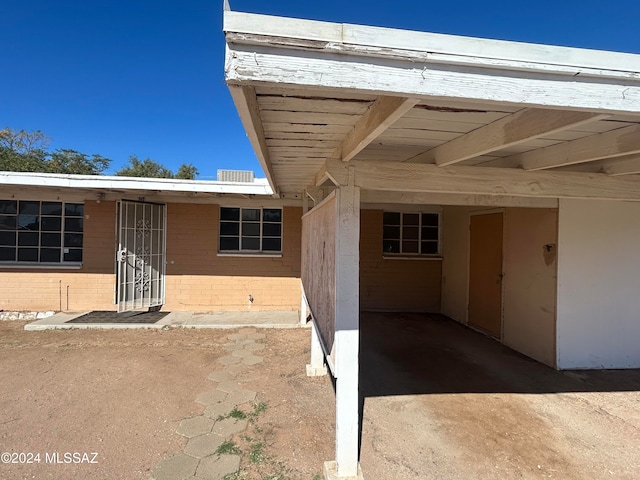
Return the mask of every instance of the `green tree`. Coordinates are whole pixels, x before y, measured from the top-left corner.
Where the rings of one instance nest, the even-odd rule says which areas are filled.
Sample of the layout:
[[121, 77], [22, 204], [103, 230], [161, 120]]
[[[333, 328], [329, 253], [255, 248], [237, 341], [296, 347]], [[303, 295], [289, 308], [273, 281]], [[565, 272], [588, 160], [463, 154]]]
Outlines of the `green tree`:
[[198, 168], [191, 164], [182, 164], [177, 171], [175, 175], [175, 179], [193, 180], [197, 177], [199, 173]]
[[109, 159], [96, 154], [91, 156], [69, 149], [58, 149], [50, 154], [47, 163], [47, 167], [50, 173], [78, 174], [91, 175], [98, 175], [108, 168], [110, 161]]
[[134, 154], [129, 159], [128, 164], [116, 172], [115, 175], [122, 176], [152, 178], [166, 178], [189, 179], [194, 179], [198, 175], [198, 171], [196, 167], [190, 164], [182, 164], [175, 174], [169, 169], [154, 161], [148, 158], [141, 160]]
[[110, 159], [95, 154], [91, 156], [69, 149], [58, 149], [52, 152], [47, 151], [50, 139], [40, 131], [28, 132], [24, 130], [14, 130], [8, 127], [0, 130], [0, 170], [6, 171], [98, 175], [105, 171], [110, 163]]
[[135, 155], [129, 157], [128, 165], [127, 165], [116, 172], [115, 175], [120, 176], [156, 178], [173, 178], [173, 174], [170, 170], [158, 163], [148, 158], [141, 160]]

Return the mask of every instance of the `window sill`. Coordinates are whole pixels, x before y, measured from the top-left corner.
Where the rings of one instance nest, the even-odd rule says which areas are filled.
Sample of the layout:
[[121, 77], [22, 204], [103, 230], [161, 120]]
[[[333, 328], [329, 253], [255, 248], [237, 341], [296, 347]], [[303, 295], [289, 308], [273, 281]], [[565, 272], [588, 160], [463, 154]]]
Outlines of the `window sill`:
[[219, 257], [240, 257], [263, 258], [282, 258], [282, 252], [276, 253], [271, 253], [249, 252], [218, 252], [217, 255]]
[[426, 255], [420, 256], [414, 256], [398, 254], [399, 255], [383, 255], [383, 260], [407, 260], [430, 261], [442, 261], [443, 257], [439, 255], [435, 255], [427, 256]]
[[82, 268], [82, 263], [67, 263], [63, 264], [57, 263], [32, 263], [26, 262], [22, 263], [18, 262], [13, 262], [11, 263], [0, 263], [0, 269], [37, 269], [48, 270], [52, 269], [59, 270], [73, 270]]

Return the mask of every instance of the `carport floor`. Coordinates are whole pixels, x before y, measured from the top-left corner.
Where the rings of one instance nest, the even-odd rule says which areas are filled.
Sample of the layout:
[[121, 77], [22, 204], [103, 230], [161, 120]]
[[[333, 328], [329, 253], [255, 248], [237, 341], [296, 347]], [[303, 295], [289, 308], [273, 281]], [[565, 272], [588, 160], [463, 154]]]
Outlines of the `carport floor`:
[[389, 479], [439, 479], [554, 478], [563, 479], [640, 478], [640, 370], [558, 372], [511, 350], [498, 342], [439, 315], [363, 313], [361, 317], [360, 383], [363, 400], [361, 463], [366, 478]]

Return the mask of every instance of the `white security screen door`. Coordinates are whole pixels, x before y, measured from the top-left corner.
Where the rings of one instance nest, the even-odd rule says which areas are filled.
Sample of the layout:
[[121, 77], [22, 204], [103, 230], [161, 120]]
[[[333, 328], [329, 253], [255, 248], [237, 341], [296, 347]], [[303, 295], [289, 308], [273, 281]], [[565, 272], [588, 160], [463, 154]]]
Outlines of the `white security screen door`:
[[118, 291], [117, 296], [118, 312], [124, 312], [142, 309], [147, 309], [163, 305], [165, 298], [165, 228], [166, 222], [165, 205], [141, 202], [121, 201], [119, 213], [119, 242], [117, 256]]

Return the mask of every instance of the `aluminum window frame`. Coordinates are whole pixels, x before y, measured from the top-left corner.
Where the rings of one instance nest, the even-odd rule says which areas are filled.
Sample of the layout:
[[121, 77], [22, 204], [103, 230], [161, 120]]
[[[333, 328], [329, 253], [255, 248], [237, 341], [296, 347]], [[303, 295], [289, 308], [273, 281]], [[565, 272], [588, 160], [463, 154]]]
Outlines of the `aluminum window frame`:
[[[14, 230], [2, 229], [3, 232], [15, 232], [16, 237], [14, 246], [15, 252], [14, 260], [0, 260], [0, 268], [78, 268], [82, 266], [84, 260], [85, 216], [85, 201], [76, 201], [21, 199], [10, 199], [0, 198], [0, 201], [16, 202], [16, 214], [15, 212], [16, 225]], [[20, 215], [20, 204], [25, 202], [32, 203], [38, 203], [38, 214], [38, 230], [33, 232], [38, 234], [38, 244], [31, 246], [22, 246], [22, 248], [33, 248], [38, 250], [38, 260], [19, 260], [18, 251], [20, 247], [19, 242], [19, 232], [24, 231], [19, 228], [18, 219]], [[40, 260], [43, 248], [60, 249], [60, 261], [53, 262]], [[60, 230], [42, 230], [42, 218], [60, 218]], [[60, 234], [60, 246], [42, 246], [42, 234]], [[59, 203], [61, 207], [61, 215], [42, 214], [43, 203]], [[80, 246], [65, 246], [65, 234], [82, 234], [82, 241]], [[80, 231], [66, 230], [66, 219], [82, 219], [82, 227]], [[67, 215], [67, 205], [82, 205], [82, 215]], [[67, 260], [63, 259], [71, 250], [80, 251], [82, 260]], [[7, 245], [0, 245], [0, 248], [12, 248]], [[3, 213], [2, 216], [13, 216], [14, 214]]]
[[[272, 256], [282, 256], [284, 237], [284, 208], [280, 207], [272, 207], [234, 206], [220, 206], [218, 226], [218, 255], [223, 256], [239, 255]], [[254, 221], [246, 220], [245, 223], [259, 223], [259, 236], [250, 238], [258, 238], [260, 249], [242, 249], [243, 215], [243, 210], [259, 210], [259, 221]], [[239, 223], [238, 235], [223, 235], [221, 231], [222, 224], [225, 223]], [[269, 224], [280, 224], [280, 235], [264, 237], [264, 223]], [[280, 239], [280, 250], [263, 250], [263, 239]], [[239, 220], [222, 220], [222, 214], [223, 209], [239, 209]], [[221, 249], [221, 242], [223, 238], [238, 238], [238, 249]], [[280, 221], [276, 222], [264, 220], [264, 210], [280, 210]]]
[[[382, 222], [382, 253], [383, 257], [403, 258], [419, 258], [423, 259], [438, 258], [442, 256], [441, 233], [441, 225], [442, 217], [441, 212], [427, 211], [410, 211], [384, 210]], [[418, 252], [403, 252], [403, 239], [404, 215], [418, 215], [418, 238], [409, 240], [418, 242]], [[437, 229], [437, 240], [423, 240], [422, 235], [423, 227]], [[384, 233], [384, 227], [399, 227], [399, 238], [385, 238]], [[400, 221], [399, 225], [393, 225], [385, 223], [384, 218], [384, 214], [396, 214], [400, 215]], [[399, 252], [388, 252], [384, 250], [384, 245], [385, 241], [399, 241]], [[422, 242], [432, 242], [436, 243], [436, 253], [422, 253]], [[423, 215], [437, 215], [437, 226], [423, 225]]]

